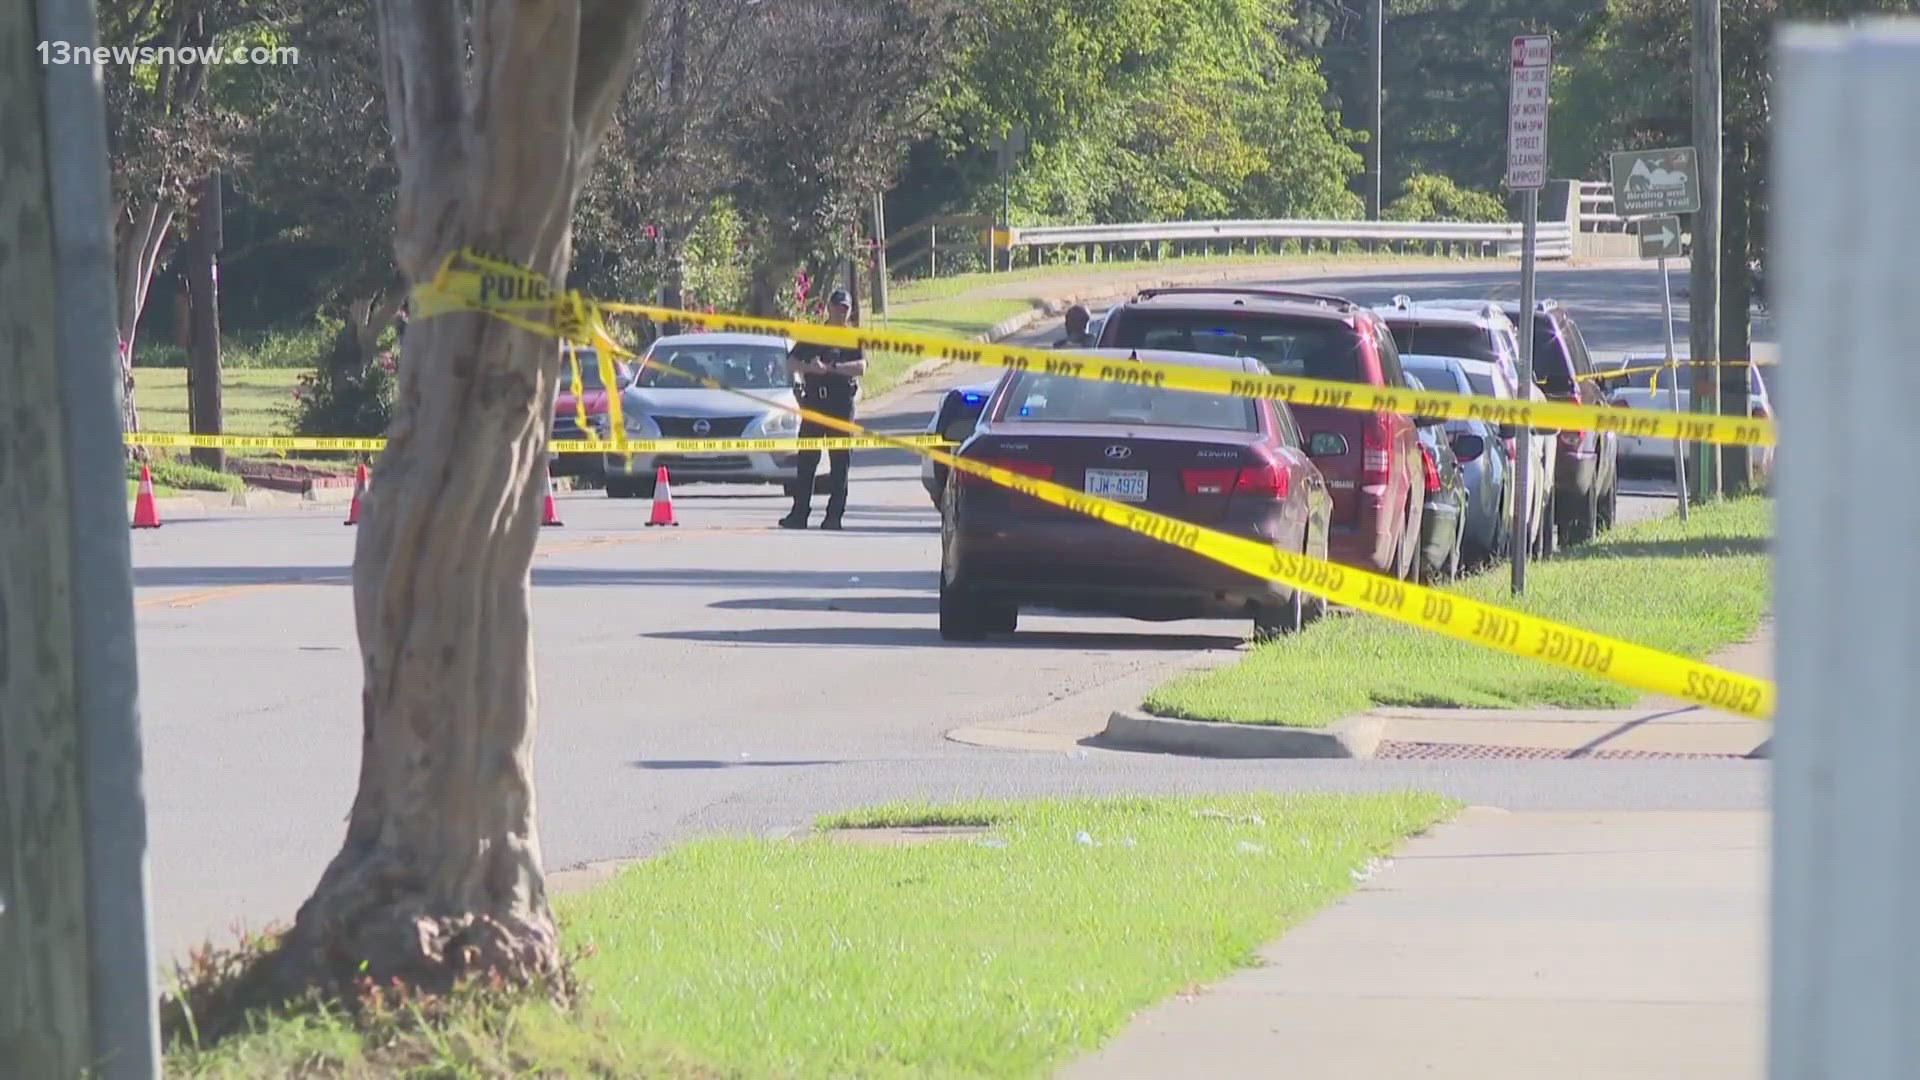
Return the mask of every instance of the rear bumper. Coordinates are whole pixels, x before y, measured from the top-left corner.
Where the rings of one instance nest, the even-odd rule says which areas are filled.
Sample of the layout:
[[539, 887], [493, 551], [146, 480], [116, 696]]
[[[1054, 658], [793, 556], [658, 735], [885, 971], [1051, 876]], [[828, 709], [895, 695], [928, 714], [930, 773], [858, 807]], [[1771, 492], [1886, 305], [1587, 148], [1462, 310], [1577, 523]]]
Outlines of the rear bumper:
[[958, 572], [971, 589], [1010, 599], [1072, 610], [1106, 611], [1149, 619], [1244, 616], [1252, 604], [1271, 605], [1291, 601], [1292, 588], [1249, 575], [1187, 551], [1098, 522], [1063, 520], [977, 523], [963, 527], [949, 542]]

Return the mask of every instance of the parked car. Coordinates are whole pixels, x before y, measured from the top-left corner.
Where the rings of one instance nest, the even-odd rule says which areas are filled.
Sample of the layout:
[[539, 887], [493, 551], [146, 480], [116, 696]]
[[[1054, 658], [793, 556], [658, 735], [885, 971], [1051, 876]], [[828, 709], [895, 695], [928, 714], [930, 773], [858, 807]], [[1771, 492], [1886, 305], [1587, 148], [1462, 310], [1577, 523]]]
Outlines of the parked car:
[[[993, 465], [1315, 558], [1327, 558], [1333, 501], [1326, 480], [1307, 453], [1306, 439], [1285, 403], [1103, 382], [1027, 369], [1003, 375], [958, 456]], [[1252, 617], [1257, 637], [1291, 632], [1325, 611], [1324, 600], [961, 472], [943, 491], [939, 627], [947, 640], [974, 640], [990, 633], [1013, 633], [1023, 605], [1106, 613], [1152, 621], [1213, 617]], [[1262, 371], [1259, 360], [1155, 350], [1087, 350], [1101, 361], [1158, 360], [1250, 373]]]
[[[579, 440], [610, 437], [608, 426], [608, 391], [603, 381], [597, 349], [581, 346], [570, 353], [563, 350], [559, 363], [559, 384], [551, 432], [553, 440]], [[599, 476], [602, 471], [602, 459], [591, 454], [570, 453], [550, 455], [550, 475]], [[617, 390], [630, 386], [636, 374], [627, 363], [615, 360], [613, 364]], [[576, 363], [581, 390], [577, 399], [573, 389]], [[586, 416], [588, 428], [584, 429], [579, 425], [582, 412]]]
[[[1209, 286], [1145, 290], [1110, 311], [1098, 345], [1108, 348], [1169, 350], [1258, 359], [1268, 372], [1379, 388], [1403, 386], [1398, 350], [1383, 321], [1375, 313], [1342, 297], [1269, 288]], [[1296, 404], [1292, 411], [1334, 495], [1331, 548], [1334, 561], [1407, 580], [1414, 575], [1424, 500], [1424, 474], [1414, 418], [1394, 413]]]
[[[984, 383], [950, 388], [943, 396], [927, 427], [927, 434], [936, 435], [951, 443], [960, 444], [971, 434], [995, 384]], [[935, 507], [940, 507], [948, 471], [947, 466], [923, 455], [921, 459], [921, 481]]]
[[[1475, 568], [1505, 555], [1510, 545], [1512, 513], [1516, 494], [1516, 438], [1505, 435], [1519, 429], [1476, 419], [1453, 419], [1444, 425], [1447, 442], [1457, 461], [1468, 496], [1462, 523], [1462, 562]], [[1465, 365], [1472, 362], [1444, 356], [1426, 356], [1402, 353], [1403, 368], [1431, 390], [1489, 397], [1502, 397], [1493, 392], [1497, 386], [1509, 400], [1512, 392], [1494, 363], [1480, 364], [1485, 372], [1477, 379], [1468, 373]], [[1534, 437], [1543, 446], [1550, 436]], [[1429, 430], [1423, 430], [1423, 443]]]
[[1373, 309], [1384, 318], [1402, 355], [1411, 354], [1452, 357], [1496, 365], [1510, 386], [1518, 384], [1520, 354], [1517, 328], [1494, 301], [1416, 301], [1405, 295], [1398, 295], [1391, 304]]
[[[1657, 372], [1643, 371], [1607, 378], [1615, 402], [1626, 407], [1665, 411], [1674, 409], [1672, 369]], [[1624, 436], [1620, 437], [1620, 469], [1629, 474], [1673, 476], [1673, 445], [1670, 439]], [[1749, 416], [1772, 420], [1776, 414], [1766, 378], [1758, 366], [1746, 367]], [[1757, 485], [1764, 487], [1771, 479], [1775, 447], [1756, 446], [1749, 449]], [[1682, 367], [1678, 390], [1678, 411], [1691, 412], [1691, 369]], [[1664, 356], [1627, 356], [1617, 367], [1631, 369], [1664, 365]]]
[[1087, 327], [1087, 333], [1089, 340], [1098, 341], [1111, 308], [1092, 316]]
[[[1554, 513], [1558, 546], [1582, 543], [1611, 528], [1616, 516], [1618, 493], [1618, 437], [1612, 432], [1560, 431], [1555, 466]], [[1532, 365], [1535, 381], [1550, 399], [1595, 406], [1610, 405], [1610, 394], [1592, 377], [1594, 367], [1580, 328], [1566, 309], [1550, 298], [1536, 303]], [[1517, 323], [1520, 312], [1517, 304], [1502, 308]]]
[[[787, 410], [794, 406], [793, 385], [784, 362], [793, 342], [779, 336], [725, 333], [691, 333], [657, 338], [645, 353], [648, 364], [624, 391], [621, 402], [629, 439], [681, 438], [792, 438], [798, 434], [799, 418]], [[752, 451], [735, 454], [606, 454], [604, 460], [607, 494], [612, 498], [652, 497], [657, 466], [668, 466], [673, 484], [698, 483], [791, 484], [797, 459], [793, 452]], [[738, 394], [711, 388], [701, 380], [712, 379]]]
[[[1464, 532], [1469, 496], [1458, 460], [1442, 427], [1430, 425], [1418, 428], [1424, 471], [1424, 500], [1417, 580], [1424, 584], [1446, 584], [1457, 580], [1461, 567]], [[1423, 392], [1428, 388], [1417, 375], [1407, 373], [1404, 380], [1410, 389]]]

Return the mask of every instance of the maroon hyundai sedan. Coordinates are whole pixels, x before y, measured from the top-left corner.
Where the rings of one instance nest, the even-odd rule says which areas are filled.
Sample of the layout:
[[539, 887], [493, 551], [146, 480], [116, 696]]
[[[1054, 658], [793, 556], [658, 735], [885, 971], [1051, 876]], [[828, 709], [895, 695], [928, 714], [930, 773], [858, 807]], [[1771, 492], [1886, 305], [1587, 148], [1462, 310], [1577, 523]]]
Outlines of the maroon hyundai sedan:
[[[958, 455], [1312, 557], [1326, 559], [1332, 498], [1285, 403], [1098, 381], [1030, 370], [1003, 375]], [[1164, 621], [1194, 618], [1251, 617], [1260, 638], [1290, 632], [1325, 611], [1325, 601], [961, 472], [945, 488], [942, 501], [941, 637], [975, 641], [991, 633], [1013, 633], [1022, 606]], [[1109, 364], [1154, 360], [1263, 375], [1266, 370], [1257, 359], [1156, 350], [1088, 349], [1059, 355]]]

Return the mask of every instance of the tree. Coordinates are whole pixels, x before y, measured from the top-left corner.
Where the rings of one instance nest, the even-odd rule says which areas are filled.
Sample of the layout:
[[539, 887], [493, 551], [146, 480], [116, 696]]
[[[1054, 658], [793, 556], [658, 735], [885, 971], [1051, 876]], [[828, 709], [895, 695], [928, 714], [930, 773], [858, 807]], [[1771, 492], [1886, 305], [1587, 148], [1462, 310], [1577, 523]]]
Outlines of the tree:
[[[524, 986], [557, 971], [557, 941], [542, 869], [532, 772], [535, 690], [531, 663], [529, 579], [559, 364], [555, 340], [473, 312], [414, 319], [405, 335], [395, 416], [363, 510], [354, 564], [354, 604], [364, 672], [362, 763], [344, 841], [282, 942], [278, 972], [287, 983], [340, 986], [361, 977], [442, 988], [466, 974], [492, 972]], [[396, 261], [410, 282], [425, 281], [448, 254], [465, 246], [489, 251], [559, 285], [569, 262], [573, 205], [632, 64], [650, 5], [641, 0], [378, 0], [388, 118], [400, 177], [395, 220]]]
[[1383, 220], [1404, 221], [1502, 222], [1508, 220], [1507, 210], [1501, 200], [1485, 193], [1461, 188], [1447, 177], [1428, 174], [1415, 174], [1407, 179], [1399, 196], [1385, 208], [1381, 216]]

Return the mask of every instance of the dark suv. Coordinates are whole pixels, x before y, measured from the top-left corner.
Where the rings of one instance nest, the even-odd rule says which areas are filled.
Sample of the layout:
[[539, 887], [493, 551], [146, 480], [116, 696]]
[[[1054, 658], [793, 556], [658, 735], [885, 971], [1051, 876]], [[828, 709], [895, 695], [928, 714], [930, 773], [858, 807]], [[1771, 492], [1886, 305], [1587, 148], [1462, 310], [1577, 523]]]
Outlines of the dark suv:
[[[1613, 526], [1618, 498], [1617, 436], [1613, 432], [1561, 431], [1557, 438], [1554, 504], [1559, 545], [1583, 543]], [[1606, 390], [1595, 380], [1593, 364], [1579, 328], [1567, 310], [1552, 299], [1538, 301], [1533, 322], [1534, 349], [1532, 363], [1535, 382], [1550, 399], [1596, 406], [1612, 405]], [[1518, 327], [1521, 313], [1518, 304], [1507, 304], [1502, 310]]]
[[[1393, 338], [1379, 315], [1344, 298], [1271, 288], [1207, 286], [1145, 290], [1109, 312], [1098, 345], [1104, 348], [1153, 349], [1256, 358], [1269, 373], [1386, 388], [1406, 385]], [[1332, 560], [1407, 580], [1417, 572], [1425, 488], [1425, 468], [1416, 427], [1440, 421], [1294, 402], [1292, 408], [1312, 459], [1326, 477], [1333, 499], [1329, 549]]]

